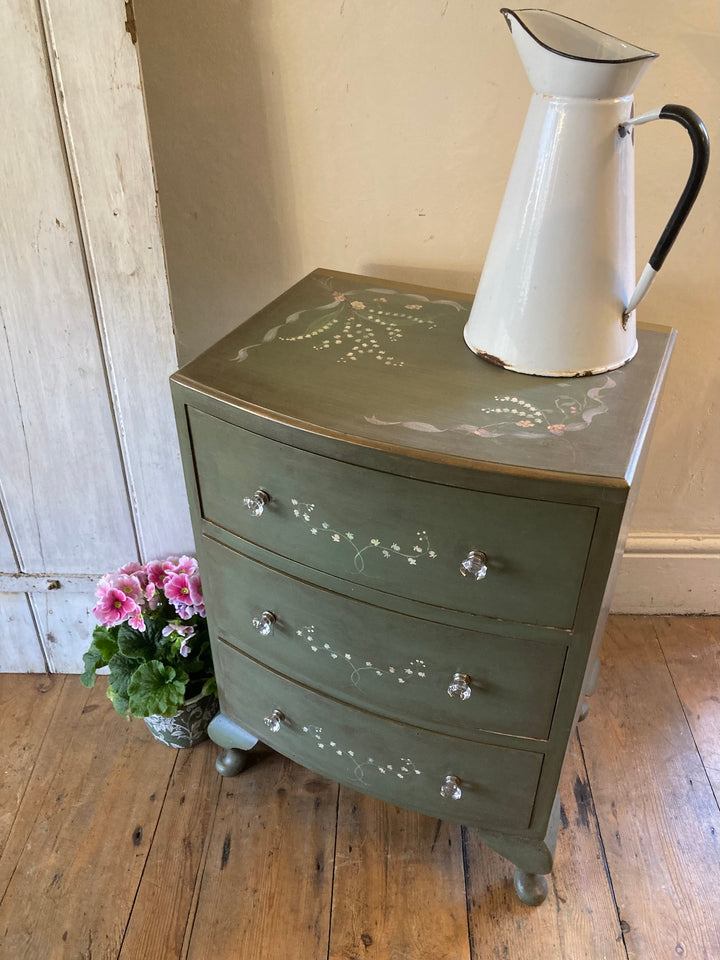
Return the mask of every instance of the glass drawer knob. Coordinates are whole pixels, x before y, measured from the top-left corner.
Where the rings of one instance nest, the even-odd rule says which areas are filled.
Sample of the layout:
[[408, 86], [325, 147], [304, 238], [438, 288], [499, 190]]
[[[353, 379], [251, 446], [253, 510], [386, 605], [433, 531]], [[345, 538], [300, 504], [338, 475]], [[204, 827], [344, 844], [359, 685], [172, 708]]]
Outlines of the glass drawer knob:
[[461, 700], [465, 700], [469, 699], [472, 693], [471, 683], [471, 679], [468, 675], [461, 673], [455, 673], [446, 691], [450, 697]]
[[282, 723], [285, 719], [285, 715], [278, 709], [274, 709], [270, 715], [264, 718], [264, 723], [272, 733], [277, 733], [281, 728]]
[[488, 559], [485, 553], [473, 550], [468, 553], [467, 558], [460, 564], [460, 571], [463, 576], [471, 576], [477, 581], [484, 579], [488, 572]]
[[462, 796], [461, 782], [457, 777], [449, 775], [445, 777], [440, 789], [441, 796], [446, 799], [459, 800]]
[[258, 488], [252, 496], [243, 498], [243, 504], [252, 516], [257, 517], [261, 516], [266, 506], [270, 499], [269, 495], [264, 491]]
[[272, 631], [273, 626], [276, 622], [277, 619], [274, 613], [266, 610], [258, 617], [252, 618], [252, 626], [263, 636], [268, 636]]

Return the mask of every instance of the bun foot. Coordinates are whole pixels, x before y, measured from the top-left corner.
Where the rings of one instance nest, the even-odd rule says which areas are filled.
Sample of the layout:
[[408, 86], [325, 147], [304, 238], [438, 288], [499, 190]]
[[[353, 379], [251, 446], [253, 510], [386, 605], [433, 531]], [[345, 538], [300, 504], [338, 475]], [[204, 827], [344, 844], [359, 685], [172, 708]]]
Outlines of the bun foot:
[[587, 700], [585, 700], [582, 705], [578, 718], [578, 722], [581, 722], [585, 720], [589, 713], [589, 704]]
[[248, 758], [247, 752], [236, 748], [229, 748], [221, 751], [217, 758], [215, 766], [218, 773], [224, 777], [231, 777], [237, 775], [245, 768]]
[[548, 893], [548, 882], [545, 875], [529, 873], [516, 868], [513, 879], [515, 890], [520, 900], [528, 906], [537, 906], [543, 902], [546, 898]]

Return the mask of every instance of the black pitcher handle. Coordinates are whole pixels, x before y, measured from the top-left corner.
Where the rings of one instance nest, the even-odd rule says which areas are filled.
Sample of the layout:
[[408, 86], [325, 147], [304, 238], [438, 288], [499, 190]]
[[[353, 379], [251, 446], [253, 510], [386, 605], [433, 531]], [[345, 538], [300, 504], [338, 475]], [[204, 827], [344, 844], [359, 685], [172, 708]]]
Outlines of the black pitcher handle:
[[625, 322], [647, 292], [657, 273], [664, 262], [683, 225], [697, 197], [706, 174], [709, 162], [709, 137], [704, 123], [693, 110], [685, 106], [674, 104], [668, 104], [662, 107], [631, 119], [619, 125], [619, 133], [622, 138], [630, 133], [632, 127], [658, 119], [671, 119], [681, 124], [687, 131], [690, 137], [693, 149], [691, 171], [683, 191], [658, 242], [643, 271], [624, 313]]

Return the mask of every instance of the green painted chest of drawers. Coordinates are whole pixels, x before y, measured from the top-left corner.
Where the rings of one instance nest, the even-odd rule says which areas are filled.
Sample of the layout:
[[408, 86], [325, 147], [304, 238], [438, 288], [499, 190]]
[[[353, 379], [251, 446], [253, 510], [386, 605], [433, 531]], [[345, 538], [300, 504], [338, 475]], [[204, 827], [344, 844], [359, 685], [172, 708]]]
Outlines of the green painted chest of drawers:
[[610, 374], [562, 381], [512, 374], [476, 358], [461, 339], [470, 297], [318, 269], [173, 377], [172, 387], [211, 633], [222, 709], [209, 731], [224, 751], [218, 762], [221, 773], [239, 772], [246, 751], [260, 739], [310, 769], [401, 806], [469, 825], [516, 866], [515, 887], [526, 902], [541, 902], [552, 863], [558, 819], [557, 785], [569, 738], [595, 682], [598, 651], [659, 392], [675, 334], [666, 328], [642, 327], [638, 355], [629, 365]]

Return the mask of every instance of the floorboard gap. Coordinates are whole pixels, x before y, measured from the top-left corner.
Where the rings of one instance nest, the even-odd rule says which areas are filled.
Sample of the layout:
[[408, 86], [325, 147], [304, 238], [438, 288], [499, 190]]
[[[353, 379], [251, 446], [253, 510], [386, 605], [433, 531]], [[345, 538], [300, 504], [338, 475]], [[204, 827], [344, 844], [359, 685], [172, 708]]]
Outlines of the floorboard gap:
[[480, 956], [476, 954], [474, 938], [470, 917], [472, 907], [470, 901], [469, 874], [469, 865], [467, 853], [467, 847], [468, 829], [465, 825], [461, 825], [461, 839], [463, 878], [465, 892], [466, 914], [468, 940], [470, 960], [480, 960]]
[[623, 926], [625, 922], [620, 915], [620, 911], [615, 892], [600, 824], [595, 805], [593, 791], [579, 730], [576, 733], [576, 738], [588, 788], [591, 812], [596, 829], [603, 866], [618, 922], [618, 926], [622, 940], [623, 947], [626, 957], [630, 960], [628, 948], [625, 938], [625, 930]]
[[209, 819], [197, 873], [181, 950], [179, 960], [187, 960], [189, 953], [197, 915], [199, 901], [208, 857], [217, 814], [217, 811], [225, 779], [221, 774], [218, 779], [216, 798]]
[[[27, 792], [32, 780], [38, 760], [46, 739], [55, 719], [56, 714], [59, 708], [59, 702], [62, 694], [62, 690], [67, 680], [67, 676], [61, 676], [60, 690], [57, 695], [56, 702], [38, 748], [32, 759], [32, 768], [27, 779], [20, 798], [17, 804], [11, 825], [7, 833], [8, 839], [11, 835], [13, 830], [18, 816]], [[6, 845], [0, 848], [0, 857], [1, 859]], [[0, 897], [0, 904], [4, 898], [7, 888]], [[52, 675], [47, 674], [48, 677]]]
[[332, 929], [332, 920], [334, 899], [335, 879], [339, 815], [340, 795], [341, 787], [338, 783], [336, 803], [335, 826], [332, 861], [332, 876], [330, 888], [330, 895], [327, 944], [326, 960], [330, 960]]
[[130, 924], [135, 907], [137, 899], [144, 877], [147, 864], [157, 832], [159, 823], [161, 818], [177, 763], [178, 754], [176, 750], [173, 763], [168, 776], [162, 801], [155, 823], [151, 839], [148, 845], [147, 851], [142, 871], [141, 871], [123, 931], [122, 937], [118, 946], [118, 957], [121, 955], [125, 940]]
[[[8, 838], [11, 836], [24, 799], [32, 779], [37, 762], [56, 715], [64, 686], [68, 679], [64, 676], [62, 687], [58, 694], [57, 702], [43, 736], [42, 741], [33, 762], [33, 770], [25, 785], [21, 802], [17, 806]], [[38, 811], [32, 825], [29, 829], [25, 842], [31, 836], [39, 818], [44, 806], [44, 801], [48, 794], [52, 785], [52, 777], [49, 777], [47, 787], [42, 802], [38, 804]], [[18, 860], [14, 865], [4, 889], [0, 895], [0, 904], [1, 906], [10, 888], [17, 869], [18, 863], [23, 851], [21, 849]]]
[[709, 775], [703, 754], [695, 737], [692, 725], [690, 722], [685, 704], [676, 683], [671, 666], [668, 662], [663, 646], [662, 641], [657, 631], [654, 616], [651, 620], [653, 632], [665, 664], [668, 674], [682, 711], [689, 733], [698, 755], [699, 760], [704, 772], [717, 806], [720, 811], [720, 799], [716, 794], [712, 779]]

